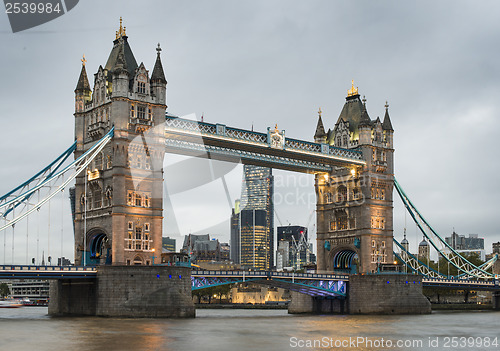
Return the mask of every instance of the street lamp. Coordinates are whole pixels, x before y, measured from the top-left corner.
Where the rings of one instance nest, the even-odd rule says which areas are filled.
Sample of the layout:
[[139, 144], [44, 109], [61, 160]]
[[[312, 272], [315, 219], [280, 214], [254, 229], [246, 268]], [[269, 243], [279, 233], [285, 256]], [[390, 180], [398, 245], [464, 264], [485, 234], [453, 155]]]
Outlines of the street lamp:
[[153, 248], [152, 251], [152, 257], [151, 255], [152, 259], [152, 263], [153, 267], [155, 265], [154, 261], [156, 257], [154, 254], [155, 254], [155, 248]]

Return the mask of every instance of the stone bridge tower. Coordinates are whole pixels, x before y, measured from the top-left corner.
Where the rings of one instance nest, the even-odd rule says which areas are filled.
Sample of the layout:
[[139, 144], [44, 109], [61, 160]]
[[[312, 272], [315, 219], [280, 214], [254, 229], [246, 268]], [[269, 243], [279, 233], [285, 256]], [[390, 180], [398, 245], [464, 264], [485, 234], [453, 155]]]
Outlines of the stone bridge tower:
[[316, 174], [315, 185], [317, 197], [317, 235], [318, 271], [332, 271], [366, 273], [375, 272], [384, 264], [393, 263], [393, 197], [394, 161], [393, 130], [386, 103], [383, 123], [378, 117], [371, 121], [366, 108], [366, 99], [361, 100], [357, 89], [353, 84], [347, 95], [345, 104], [333, 129], [325, 132], [321, 116], [321, 109], [314, 140], [342, 148], [360, 150], [367, 165], [361, 169], [338, 168], [331, 174]]
[[120, 18], [120, 26], [115, 38], [111, 52], [105, 66], [100, 66], [94, 76], [93, 90], [89, 85], [84, 58], [81, 73], [75, 91], [75, 136], [77, 143], [76, 158], [90, 148], [114, 126], [114, 137], [89, 166], [85, 174], [81, 174], [76, 178], [74, 227], [75, 231], [75, 265], [111, 264], [116, 265], [148, 265], [160, 262], [162, 233], [163, 172], [162, 168], [164, 152], [164, 124], [166, 105], [166, 81], [160, 57], [160, 48], [158, 43], [156, 61], [151, 76], [143, 63], [137, 64]]

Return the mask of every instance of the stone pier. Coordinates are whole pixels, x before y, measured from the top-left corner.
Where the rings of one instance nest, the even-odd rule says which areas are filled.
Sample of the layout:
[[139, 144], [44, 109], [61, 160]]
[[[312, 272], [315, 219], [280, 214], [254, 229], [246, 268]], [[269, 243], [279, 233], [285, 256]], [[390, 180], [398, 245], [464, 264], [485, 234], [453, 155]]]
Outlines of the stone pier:
[[97, 278], [88, 280], [74, 279], [64, 279], [51, 282], [50, 289], [49, 315], [85, 315], [96, 316], [145, 318], [186, 317], [195, 317], [195, 309], [191, 297], [191, 268], [183, 267], [151, 266], [100, 266], [97, 271]]
[[416, 275], [396, 274], [379, 274], [375, 275], [356, 275], [350, 276], [349, 283], [349, 314], [427, 314], [431, 313], [431, 304], [422, 293], [422, 281], [421, 277]]
[[[292, 292], [292, 298], [288, 308], [288, 313], [343, 314], [425, 314], [431, 313], [431, 304], [422, 293], [422, 282], [420, 276], [399, 274], [378, 274], [376, 275], [351, 275], [349, 279], [348, 288], [348, 294], [346, 299], [330, 299], [315, 297], [296, 292]], [[496, 305], [500, 307], [500, 294]]]
[[331, 298], [315, 297], [297, 292], [292, 291], [291, 294], [292, 298], [288, 306], [288, 313], [293, 314], [311, 313], [318, 314], [343, 314], [347, 312], [345, 299]]

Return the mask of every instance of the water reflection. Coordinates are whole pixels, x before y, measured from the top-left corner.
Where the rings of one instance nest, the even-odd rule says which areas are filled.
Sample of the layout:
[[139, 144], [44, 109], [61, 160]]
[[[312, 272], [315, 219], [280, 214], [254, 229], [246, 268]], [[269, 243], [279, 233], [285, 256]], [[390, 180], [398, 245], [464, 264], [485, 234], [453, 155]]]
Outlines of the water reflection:
[[[288, 315], [286, 310], [198, 310], [196, 319], [142, 319], [108, 318], [48, 318], [46, 308], [31, 307], [12, 310], [0, 310], [0, 350], [68, 350], [83, 349], [92, 350], [103, 349], [107, 351], [118, 350], [257, 350], [289, 350], [301, 340], [304, 347], [294, 349], [349, 350], [434, 350], [447, 349], [429, 347], [429, 339], [440, 338], [442, 347], [443, 338], [453, 336], [496, 337], [500, 328], [500, 312], [434, 313], [430, 315], [406, 316], [310, 316]], [[338, 347], [363, 336], [373, 343], [383, 340], [392, 342], [393, 346], [389, 348], [359, 343], [357, 347]], [[401, 347], [394, 345], [399, 340], [420, 340], [422, 345]], [[305, 347], [307, 342], [316, 343], [318, 347]], [[468, 350], [482, 349], [468, 346]]]

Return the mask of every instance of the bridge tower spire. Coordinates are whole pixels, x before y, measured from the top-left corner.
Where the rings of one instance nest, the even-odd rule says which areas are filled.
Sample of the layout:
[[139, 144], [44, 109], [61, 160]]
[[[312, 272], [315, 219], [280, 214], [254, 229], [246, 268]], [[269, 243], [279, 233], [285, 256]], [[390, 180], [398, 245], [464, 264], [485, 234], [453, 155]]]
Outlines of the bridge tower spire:
[[393, 128], [389, 117], [387, 102], [383, 124], [379, 118], [372, 120], [368, 115], [365, 97], [361, 101], [357, 86], [352, 82], [343, 108], [333, 130], [328, 132], [326, 143], [341, 148], [361, 151], [366, 165], [361, 168], [336, 168], [332, 174], [317, 174], [315, 184], [317, 196], [317, 234], [318, 270], [322, 270], [365, 273], [377, 272], [382, 266], [393, 262], [392, 251], [393, 226], [392, 195], [394, 174], [393, 155]]
[[79, 156], [93, 145], [113, 127], [115, 128], [113, 140], [108, 144], [89, 166], [86, 173], [77, 177], [75, 187], [75, 263], [90, 265], [105, 264], [124, 265], [152, 265], [154, 253], [161, 253], [163, 183], [164, 127], [166, 104], [166, 81], [158, 52], [152, 76], [142, 63], [138, 64], [130, 46], [121, 18], [120, 25], [113, 42], [113, 46], [105, 65], [99, 67], [95, 75], [93, 90], [89, 85], [84, 61], [75, 94], [76, 107], [75, 114], [75, 136], [78, 142], [75, 158]]

